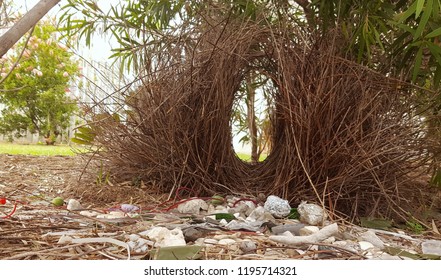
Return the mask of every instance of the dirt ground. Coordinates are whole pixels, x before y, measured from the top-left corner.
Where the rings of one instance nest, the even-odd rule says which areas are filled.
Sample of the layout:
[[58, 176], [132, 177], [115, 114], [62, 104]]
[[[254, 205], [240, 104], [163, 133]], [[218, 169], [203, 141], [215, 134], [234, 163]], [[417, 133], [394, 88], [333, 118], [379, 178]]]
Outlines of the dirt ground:
[[[170, 226], [194, 223], [204, 217], [189, 217], [169, 213], [174, 201], [168, 200], [167, 194], [153, 194], [143, 183], [135, 187], [132, 182], [122, 182], [114, 185], [110, 182], [100, 182], [99, 178], [100, 171], [87, 164], [87, 160], [79, 157], [45, 156], [29, 156], [0, 154], [0, 259], [89, 259], [148, 259], [153, 257], [145, 252], [141, 253], [131, 252], [125, 245], [132, 236], [153, 226]], [[207, 247], [202, 251], [204, 259], [289, 259], [310, 258], [322, 254], [324, 249], [308, 249], [299, 255], [298, 248], [283, 247], [268, 239], [269, 230], [266, 234], [258, 234], [247, 232], [237, 232], [232, 235], [255, 242], [261, 250], [252, 255], [243, 255], [237, 247], [213, 246]], [[65, 205], [56, 208], [51, 202], [53, 198], [59, 196], [65, 200], [74, 199], [80, 201], [84, 209], [106, 214], [123, 203], [139, 206], [142, 210], [136, 219], [125, 215], [115, 218], [102, 218], [87, 216], [78, 212], [67, 210]], [[360, 252], [349, 251], [334, 245], [333, 250], [326, 249], [328, 259], [362, 259], [367, 258]], [[402, 246], [409, 243], [407, 247], [417, 252], [421, 242], [415, 238], [411, 245], [407, 235], [391, 241], [390, 236], [383, 233], [383, 240]], [[434, 227], [441, 228], [440, 220], [434, 219]], [[207, 236], [223, 234], [222, 230], [211, 233]], [[429, 235], [438, 240], [439, 234], [433, 235], [433, 231]], [[348, 229], [347, 225], [339, 224], [339, 227]]]
[[103, 175], [100, 175], [99, 167], [86, 157], [72, 156], [38, 156], [16, 155], [0, 154], [0, 194], [7, 194], [18, 199], [23, 196], [38, 197], [49, 202], [55, 197], [59, 196], [65, 199], [72, 198], [80, 200], [88, 206], [96, 207], [101, 206], [106, 206], [110, 203], [126, 203], [149, 204], [153, 198], [145, 185], [133, 189], [132, 182], [120, 182], [117, 186], [113, 185], [111, 181], [106, 181]]
[[[62, 197], [66, 202], [71, 198], [78, 200], [84, 208], [105, 212], [110, 208], [121, 203], [131, 203], [139, 205], [145, 205], [152, 202], [153, 198], [141, 188], [133, 190], [129, 183], [122, 183], [117, 186], [106, 184], [97, 184], [97, 172], [91, 165], [87, 168], [87, 160], [76, 156], [33, 156], [0, 154], [0, 199], [6, 199], [6, 203], [0, 203], [0, 259], [79, 259], [83, 258], [92, 259], [109, 259], [100, 253], [88, 253], [63, 249], [64, 246], [57, 245], [59, 235], [52, 236], [52, 232], [60, 232], [72, 230], [80, 232], [85, 236], [91, 235], [97, 236], [97, 223], [92, 218], [80, 217], [74, 213], [69, 213], [66, 209], [66, 204], [60, 207], [54, 207], [51, 202], [54, 197]], [[124, 231], [121, 226], [134, 224], [130, 219], [123, 218], [99, 225], [100, 236], [108, 234], [116, 235]]]
[[55, 156], [37, 156], [15, 155], [0, 154], [0, 191], [5, 193], [17, 195], [26, 193], [36, 195], [42, 193], [49, 198], [52, 194], [58, 196], [62, 194], [67, 190], [78, 184], [78, 180], [84, 169], [82, 161], [79, 157]]

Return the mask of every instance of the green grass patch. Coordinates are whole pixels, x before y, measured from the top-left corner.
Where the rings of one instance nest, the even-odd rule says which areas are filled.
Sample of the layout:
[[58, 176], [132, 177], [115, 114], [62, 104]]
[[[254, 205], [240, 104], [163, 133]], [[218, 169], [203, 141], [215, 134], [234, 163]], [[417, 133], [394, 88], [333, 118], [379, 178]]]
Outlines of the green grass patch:
[[[236, 153], [237, 157], [238, 157], [243, 161], [247, 162], [251, 161], [251, 156], [250, 154], [242, 153]], [[259, 160], [260, 161], [264, 161], [266, 159], [267, 155], [265, 154], [261, 154]]]
[[0, 143], [0, 154], [24, 155], [51, 156], [71, 156], [75, 155], [70, 146], [64, 145], [58, 145], [50, 146], [42, 144], [43, 145], [37, 144], [33, 144], [25, 145], [27, 144], [4, 143]]

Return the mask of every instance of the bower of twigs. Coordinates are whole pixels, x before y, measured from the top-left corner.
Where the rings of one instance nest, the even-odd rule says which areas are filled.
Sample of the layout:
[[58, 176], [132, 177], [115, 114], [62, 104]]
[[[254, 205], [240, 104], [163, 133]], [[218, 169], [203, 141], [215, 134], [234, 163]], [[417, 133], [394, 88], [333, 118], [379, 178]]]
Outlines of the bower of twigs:
[[[127, 93], [125, 112], [120, 111], [121, 121], [100, 114], [95, 116], [93, 126], [97, 134], [95, 141], [101, 148], [98, 154], [114, 177], [123, 180], [142, 181], [158, 192], [175, 193], [177, 189], [184, 187], [191, 190], [191, 195], [211, 195], [217, 193], [228, 193], [277, 195], [290, 200], [294, 205], [302, 200], [317, 201], [333, 212], [351, 217], [379, 214], [388, 216], [402, 211], [401, 207], [415, 190], [412, 182], [415, 171], [424, 164], [426, 154], [421, 150], [420, 139], [424, 131], [411, 102], [411, 89], [401, 83], [353, 62], [341, 55], [342, 43], [337, 36], [322, 37], [309, 35], [300, 28], [285, 26], [272, 26], [266, 23], [236, 22], [232, 20], [208, 20], [190, 32], [193, 36], [168, 42], [162, 52], [149, 54], [151, 67], [144, 70], [142, 84], [136, 92]], [[231, 120], [233, 103], [237, 101], [238, 89], [249, 71], [254, 71], [270, 78], [275, 87], [271, 94], [275, 101], [271, 122], [272, 126], [272, 142], [269, 156], [262, 162], [252, 164], [239, 160], [232, 146]]]

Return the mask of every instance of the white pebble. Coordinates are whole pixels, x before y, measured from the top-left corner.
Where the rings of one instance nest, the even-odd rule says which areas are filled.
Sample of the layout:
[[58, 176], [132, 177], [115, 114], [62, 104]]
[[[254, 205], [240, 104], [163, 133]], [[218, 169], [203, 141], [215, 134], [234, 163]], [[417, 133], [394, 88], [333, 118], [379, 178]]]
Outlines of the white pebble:
[[68, 244], [72, 242], [73, 238], [70, 236], [62, 235], [59, 239], [57, 243], [58, 244]]
[[80, 202], [74, 199], [69, 199], [67, 207], [68, 210], [72, 211], [79, 210], [83, 209], [83, 208], [80, 203]]
[[218, 244], [223, 245], [230, 245], [235, 243], [237, 242], [233, 239], [227, 239], [229, 238], [225, 239], [219, 240]]
[[299, 235], [302, 236], [307, 236], [313, 234], [317, 232], [319, 232], [320, 229], [318, 227], [314, 226], [306, 226], [302, 228], [299, 231]]
[[375, 247], [372, 243], [365, 241], [359, 241], [358, 243], [360, 247], [360, 249], [364, 251]]

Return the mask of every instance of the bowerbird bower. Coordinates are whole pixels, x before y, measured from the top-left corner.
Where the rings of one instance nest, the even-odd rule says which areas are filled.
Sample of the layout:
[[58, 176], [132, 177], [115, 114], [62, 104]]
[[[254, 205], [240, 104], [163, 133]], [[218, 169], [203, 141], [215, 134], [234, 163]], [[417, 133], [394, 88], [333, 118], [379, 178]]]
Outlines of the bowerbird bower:
[[[145, 184], [159, 192], [172, 194], [181, 187], [191, 191], [192, 195], [205, 196], [216, 194], [275, 195], [288, 199], [294, 206], [302, 200], [315, 201], [334, 213], [348, 217], [378, 214], [389, 216], [403, 211], [402, 207], [415, 189], [412, 181], [416, 170], [425, 164], [426, 156], [421, 143], [424, 126], [416, 113], [411, 88], [407, 85], [356, 63], [342, 53], [342, 41], [330, 31], [328, 36], [316, 36], [294, 26], [261, 22], [206, 19], [206, 21], [178, 38], [174, 37], [164, 43], [161, 51], [145, 53], [146, 66], [141, 72], [141, 84], [136, 90], [128, 92], [118, 118], [96, 114], [93, 118], [96, 145], [100, 147], [95, 156], [103, 162], [114, 178], [122, 180], [142, 180]], [[241, 85], [250, 71], [268, 77], [274, 87], [270, 94], [275, 103], [271, 115], [271, 150], [264, 161], [253, 164], [238, 159], [232, 144], [232, 111]]]

